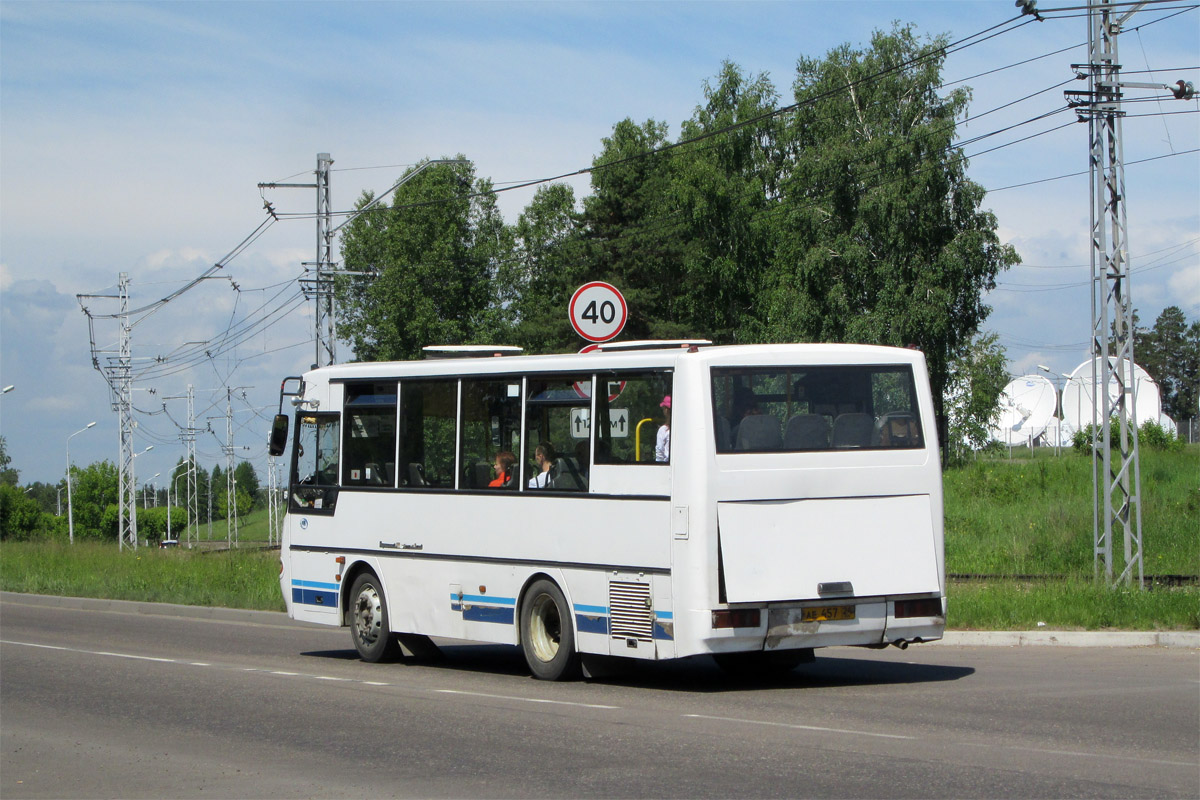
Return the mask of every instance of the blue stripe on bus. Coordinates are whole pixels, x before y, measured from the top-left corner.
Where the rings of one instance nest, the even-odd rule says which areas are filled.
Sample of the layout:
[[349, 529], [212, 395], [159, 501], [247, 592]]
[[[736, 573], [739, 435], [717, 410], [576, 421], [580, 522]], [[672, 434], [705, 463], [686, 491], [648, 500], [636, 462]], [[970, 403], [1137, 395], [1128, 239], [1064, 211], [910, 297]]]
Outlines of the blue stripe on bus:
[[[579, 633], [608, 634], [608, 616], [600, 616], [586, 615], [578, 612], [581, 606], [577, 606], [576, 621], [576, 627]], [[583, 608], [596, 608], [594, 607], [582, 607]]]
[[[462, 594], [461, 599], [465, 602], [482, 603], [496, 605], [504, 605], [515, 606], [516, 598], [509, 598], [481, 595], [476, 595]], [[451, 598], [458, 599], [459, 595], [455, 593]]]
[[463, 620], [513, 625], [515, 613], [513, 608], [477, 605], [463, 605]]
[[294, 603], [336, 608], [338, 604], [338, 593], [335, 586], [334, 590], [293, 587], [292, 592], [292, 599]]
[[313, 581], [308, 581], [293, 579], [291, 583], [293, 587], [301, 587], [330, 590], [336, 592], [339, 588], [339, 584], [333, 583], [328, 583]]
[[669, 630], [661, 621], [656, 621], [653, 627], [653, 638], [657, 639], [673, 641], [673, 626], [671, 626]]
[[583, 613], [593, 615], [607, 615], [609, 612], [607, 607], [603, 606], [599, 606], [576, 604], [574, 609], [578, 613]]

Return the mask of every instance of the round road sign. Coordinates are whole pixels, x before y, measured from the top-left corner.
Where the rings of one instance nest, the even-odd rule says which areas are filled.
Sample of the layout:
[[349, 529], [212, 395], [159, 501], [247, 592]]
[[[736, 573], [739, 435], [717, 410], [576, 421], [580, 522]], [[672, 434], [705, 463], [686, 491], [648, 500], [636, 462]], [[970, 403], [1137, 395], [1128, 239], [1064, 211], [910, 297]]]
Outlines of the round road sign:
[[572, 326], [581, 337], [593, 342], [602, 342], [609, 341], [620, 333], [626, 323], [628, 311], [625, 301], [619, 290], [607, 283], [595, 281], [583, 285], [574, 292], [569, 304], [569, 316]]

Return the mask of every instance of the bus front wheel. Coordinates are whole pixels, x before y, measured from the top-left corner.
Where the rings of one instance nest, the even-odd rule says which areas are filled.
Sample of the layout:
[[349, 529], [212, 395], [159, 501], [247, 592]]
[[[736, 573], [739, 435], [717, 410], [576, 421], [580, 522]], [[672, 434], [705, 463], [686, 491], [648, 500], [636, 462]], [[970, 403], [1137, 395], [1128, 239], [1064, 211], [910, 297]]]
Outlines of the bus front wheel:
[[400, 650], [397, 641], [390, 631], [387, 606], [381, 583], [373, 573], [363, 573], [354, 581], [349, 598], [349, 623], [354, 644], [361, 658], [368, 662], [380, 662], [394, 659]]
[[521, 605], [520, 638], [525, 658], [535, 678], [555, 681], [575, 677], [579, 670], [579, 657], [576, 651], [570, 610], [563, 594], [557, 585], [545, 578], [533, 583], [525, 594]]

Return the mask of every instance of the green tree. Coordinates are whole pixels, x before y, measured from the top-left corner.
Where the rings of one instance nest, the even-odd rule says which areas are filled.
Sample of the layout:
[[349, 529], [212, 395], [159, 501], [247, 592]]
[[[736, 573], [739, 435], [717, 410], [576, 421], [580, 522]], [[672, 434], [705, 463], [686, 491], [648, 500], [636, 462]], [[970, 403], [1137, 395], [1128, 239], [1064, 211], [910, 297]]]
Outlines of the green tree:
[[966, 352], [972, 337], [991, 309], [982, 302], [982, 293], [994, 287], [996, 273], [1020, 261], [1013, 247], [999, 243], [995, 215], [980, 209], [985, 190], [967, 178], [961, 149], [953, 146], [956, 119], [965, 113], [969, 96], [966, 88], [939, 95], [945, 37], [922, 43], [909, 27], [896, 26], [890, 33], [875, 32], [868, 50], [837, 47], [822, 60], [800, 58], [794, 90], [798, 108], [790, 118], [784, 135], [790, 161], [784, 189], [778, 251], [761, 300], [762, 338], [771, 341], [843, 341], [919, 347], [927, 356], [942, 441], [947, 441], [943, 400], [952, 362]]
[[612, 136], [602, 139], [603, 151], [594, 160], [591, 182], [593, 193], [584, 199], [583, 221], [586, 227], [586, 262], [590, 279], [608, 281], [621, 290], [627, 301], [629, 313], [622, 339], [680, 338], [690, 332], [686, 323], [678, 321], [671, 297], [684, 284], [681, 212], [668, 202], [672, 190], [671, 152], [655, 152], [667, 144], [668, 124], [651, 119], [640, 125], [627, 118], [614, 126]]
[[0, 484], [15, 486], [19, 483], [19, 471], [11, 466], [11, 456], [7, 453], [5, 437], [0, 436]]
[[245, 491], [250, 499], [250, 506], [252, 509], [254, 498], [258, 497], [260, 486], [260, 482], [252, 464], [247, 461], [241, 461], [235, 469], [235, 481], [238, 493]]
[[662, 303], [670, 306], [675, 317], [685, 325], [684, 335], [707, 337], [718, 343], [754, 340], [757, 323], [755, 304], [762, 278], [769, 270], [777, 238], [776, 218], [772, 212], [777, 202], [779, 180], [786, 170], [779, 146], [780, 122], [771, 114], [778, 101], [778, 92], [765, 75], [748, 75], [732, 62], [725, 62], [715, 79], [704, 84], [705, 101], [682, 126], [681, 140], [702, 140], [697, 144], [680, 147], [672, 156], [672, 203], [681, 210], [682, 268], [687, 280], [664, 287]]
[[81, 468], [72, 465], [72, 504], [76, 538], [116, 540], [118, 528], [118, 468], [111, 462], [106, 460]]
[[0, 539], [28, 539], [35, 533], [41, 521], [42, 513], [38, 503], [18, 486], [0, 481]]
[[1169, 306], [1162, 311], [1150, 330], [1140, 329], [1135, 344], [1135, 359], [1157, 383], [1161, 392], [1163, 411], [1177, 422], [1196, 416], [1197, 402], [1200, 397], [1200, 322], [1192, 322], [1190, 327], [1182, 310], [1177, 306]]
[[989, 427], [998, 420], [1000, 411], [998, 400], [1008, 380], [1006, 352], [998, 343], [998, 334], [988, 333], [976, 337], [966, 352], [951, 362], [946, 391], [946, 412], [948, 416], [948, 440], [946, 448], [950, 463], [959, 463], [964, 460], [968, 450], [985, 448], [990, 439]]
[[[239, 518], [246, 516], [252, 509], [252, 496], [239, 486], [235, 492], [236, 511]], [[228, 503], [228, 492], [222, 491], [217, 495], [217, 499], [214, 505], [214, 514], [219, 518], [230, 519]]]
[[[220, 499], [227, 493], [225, 475], [218, 463], [212, 469], [209, 479], [209, 490], [211, 497], [212, 520], [224, 519], [222, 500]], [[209, 500], [209, 495], [204, 495], [205, 513], [208, 514]]]
[[[358, 360], [418, 359], [425, 345], [480, 343], [494, 338], [504, 332], [503, 315], [496, 296], [498, 274], [511, 251], [511, 240], [501, 218], [488, 180], [476, 180], [473, 165], [467, 162], [409, 169], [412, 178], [395, 192], [391, 206], [382, 201], [349, 223], [341, 240], [344, 269], [359, 274], [340, 278], [337, 285], [339, 334], [351, 341]], [[374, 198], [366, 193], [356, 206], [364, 209]]]
[[576, 209], [573, 189], [567, 183], [541, 186], [514, 226], [514, 249], [512, 258], [504, 270], [500, 300], [508, 309], [513, 327], [512, 342], [534, 353], [564, 351], [579, 341], [566, 314], [571, 292], [588, 277], [584, 260], [581, 221]]

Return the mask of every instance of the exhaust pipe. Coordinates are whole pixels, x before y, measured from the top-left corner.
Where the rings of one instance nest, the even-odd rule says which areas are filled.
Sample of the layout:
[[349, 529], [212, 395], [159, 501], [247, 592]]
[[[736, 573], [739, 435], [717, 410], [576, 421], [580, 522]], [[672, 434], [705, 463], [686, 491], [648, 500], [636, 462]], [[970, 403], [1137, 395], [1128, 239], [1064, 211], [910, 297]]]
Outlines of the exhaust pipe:
[[902, 650], [906, 650], [908, 646], [909, 642], [903, 639], [898, 639], [892, 642], [893, 645]]

